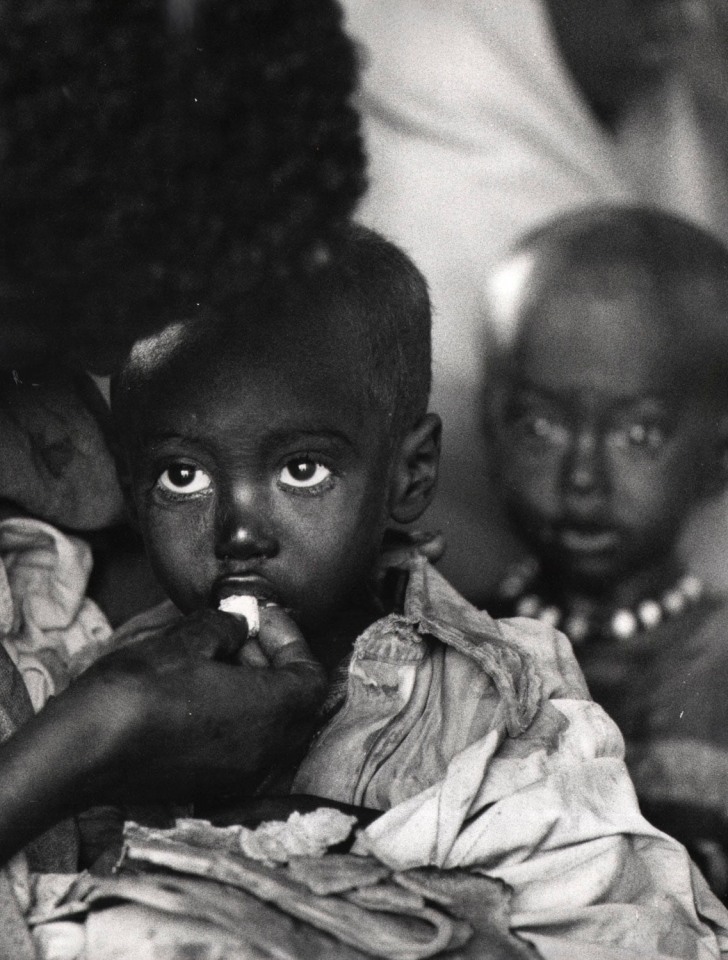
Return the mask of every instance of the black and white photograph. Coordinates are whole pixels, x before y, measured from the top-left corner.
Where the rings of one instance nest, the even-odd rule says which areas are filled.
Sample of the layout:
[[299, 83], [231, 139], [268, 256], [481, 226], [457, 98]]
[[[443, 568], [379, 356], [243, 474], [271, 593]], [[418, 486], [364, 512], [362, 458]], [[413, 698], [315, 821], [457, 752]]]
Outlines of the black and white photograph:
[[0, 960], [728, 960], [728, 3], [724, 0], [0, 0]]

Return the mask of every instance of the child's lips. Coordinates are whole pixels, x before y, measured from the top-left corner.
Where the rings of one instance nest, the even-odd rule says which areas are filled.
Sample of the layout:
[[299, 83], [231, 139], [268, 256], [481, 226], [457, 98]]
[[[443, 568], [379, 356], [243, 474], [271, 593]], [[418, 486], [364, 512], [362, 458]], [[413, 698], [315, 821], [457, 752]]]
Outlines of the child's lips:
[[560, 546], [569, 552], [588, 555], [605, 553], [615, 548], [618, 542], [618, 532], [612, 528], [598, 527], [562, 526], [558, 530], [556, 539]]
[[279, 603], [279, 598], [274, 588], [265, 578], [252, 574], [244, 574], [242, 575], [230, 575], [219, 579], [214, 585], [212, 593], [212, 605], [217, 607], [221, 600], [233, 596], [249, 595], [261, 601]]

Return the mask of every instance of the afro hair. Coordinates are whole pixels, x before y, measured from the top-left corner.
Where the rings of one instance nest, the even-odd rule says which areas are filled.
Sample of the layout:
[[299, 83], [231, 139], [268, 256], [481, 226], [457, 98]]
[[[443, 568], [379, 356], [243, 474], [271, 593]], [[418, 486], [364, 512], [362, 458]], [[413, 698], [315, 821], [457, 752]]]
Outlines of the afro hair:
[[330, 241], [352, 213], [365, 186], [364, 157], [357, 116], [350, 102], [357, 75], [354, 47], [343, 31], [341, 12], [334, 0], [58, 0], [5, 0], [0, 18], [0, 148], [2, 159], [0, 202], [4, 219], [0, 283], [4, 296], [4, 319], [97, 369], [136, 338], [174, 319], [265, 282], [308, 273], [327, 260]]

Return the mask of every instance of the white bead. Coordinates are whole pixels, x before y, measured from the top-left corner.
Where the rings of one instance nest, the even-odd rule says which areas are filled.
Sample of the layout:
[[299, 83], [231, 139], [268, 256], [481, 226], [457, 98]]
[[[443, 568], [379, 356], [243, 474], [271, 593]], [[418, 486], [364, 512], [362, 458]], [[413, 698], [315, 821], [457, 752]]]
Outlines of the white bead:
[[675, 589], [666, 593], [662, 598], [662, 607], [671, 615], [676, 615], [682, 612], [686, 608], [687, 599], [684, 593], [679, 589]]
[[589, 628], [589, 623], [587, 618], [581, 615], [576, 614], [569, 617], [565, 623], [563, 629], [569, 639], [575, 644], [582, 642], [588, 634]]
[[703, 592], [703, 586], [702, 582], [698, 577], [691, 575], [687, 575], [680, 581], [679, 588], [689, 600], [694, 601], [700, 598]]
[[501, 596], [505, 599], [515, 599], [521, 592], [525, 584], [524, 578], [517, 574], [509, 574], [502, 581], [498, 589]]
[[541, 603], [539, 599], [536, 595], [527, 595], [520, 600], [516, 608], [517, 615], [527, 617], [535, 617], [538, 613], [541, 607]]
[[561, 619], [561, 612], [556, 606], [550, 606], [545, 608], [538, 614], [538, 619], [550, 626], [555, 627], [558, 625]]
[[653, 600], [645, 600], [638, 605], [637, 614], [643, 626], [648, 630], [655, 627], [662, 621], [663, 613], [659, 604]]
[[612, 618], [610, 628], [613, 635], [619, 639], [629, 639], [637, 632], [638, 626], [637, 618], [629, 609], [621, 609], [616, 612]]
[[519, 569], [524, 579], [529, 580], [535, 577], [539, 571], [539, 564], [535, 557], [525, 558], [525, 560], [519, 564]]

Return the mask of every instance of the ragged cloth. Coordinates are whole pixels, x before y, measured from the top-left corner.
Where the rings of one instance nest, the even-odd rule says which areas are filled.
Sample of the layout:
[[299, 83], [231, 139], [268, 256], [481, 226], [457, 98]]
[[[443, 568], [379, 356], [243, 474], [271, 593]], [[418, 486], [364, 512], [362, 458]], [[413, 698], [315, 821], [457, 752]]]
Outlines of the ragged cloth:
[[[368, 628], [355, 642], [339, 707], [317, 736], [298, 771], [292, 791], [387, 811], [359, 835], [356, 851], [371, 854], [396, 871], [426, 866], [466, 869], [502, 880], [512, 888], [511, 930], [536, 946], [546, 960], [570, 960], [579, 953], [593, 960], [624, 960], [628, 958], [717, 958], [728, 954], [728, 913], [713, 896], [681, 845], [657, 830], [641, 816], [625, 764], [623, 740], [615, 724], [591, 699], [566, 637], [538, 622], [524, 619], [496, 621], [467, 603], [420, 554], [406, 550], [388, 560], [408, 580], [403, 605]], [[120, 643], [159, 629], [180, 615], [169, 601], [130, 621], [116, 636]]]
[[[48, 524], [25, 516], [0, 521], [0, 740], [6, 739], [92, 662], [109, 649], [113, 633], [102, 612], [85, 594], [91, 567], [91, 551], [81, 539], [67, 536]], [[27, 860], [32, 869], [40, 871], [71, 871], [77, 868], [78, 846], [75, 824], [65, 820], [31, 843], [16, 859]]]
[[[423, 557], [409, 559], [409, 584], [401, 617], [372, 625], [355, 643], [345, 703], [316, 740], [299, 770], [293, 790], [389, 811], [363, 831], [354, 850], [369, 852], [396, 870], [426, 865], [467, 868], [504, 880], [513, 890], [511, 928], [536, 946], [547, 960], [573, 958], [578, 951], [591, 958], [709, 958], [728, 954], [728, 913], [712, 895], [680, 844], [658, 831], [641, 816], [624, 760], [624, 744], [615, 723], [590, 699], [567, 638], [538, 622], [524, 619], [497, 621], [469, 606]], [[496, 680], [463, 641], [517, 651], [541, 691], [532, 721], [520, 735], [508, 736], [509, 707]]]

